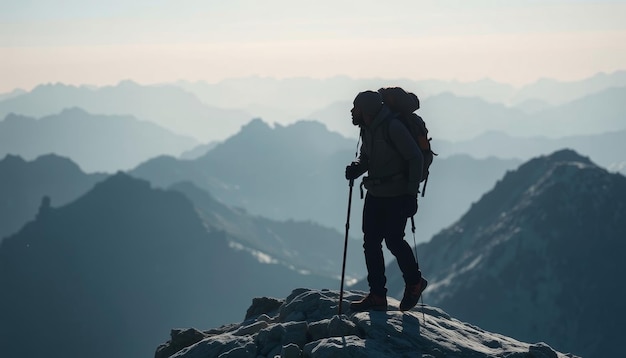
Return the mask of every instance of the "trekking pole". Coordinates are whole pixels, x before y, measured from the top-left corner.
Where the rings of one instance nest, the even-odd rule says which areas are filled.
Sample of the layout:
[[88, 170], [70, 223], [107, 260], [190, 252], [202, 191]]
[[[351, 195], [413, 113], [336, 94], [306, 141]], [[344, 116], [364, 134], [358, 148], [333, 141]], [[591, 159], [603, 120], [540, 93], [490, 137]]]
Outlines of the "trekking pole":
[[418, 268], [419, 270], [419, 265], [417, 257], [416, 243], [415, 232], [416, 229], [414, 221], [414, 216], [412, 216], [411, 219], [411, 228], [414, 244], [414, 251], [416, 262]]
[[[415, 233], [415, 229], [416, 231], [414, 220], [414, 216], [412, 216], [411, 219], [411, 230], [413, 235], [414, 245], [414, 250], [416, 262], [419, 271], [419, 265], [417, 255], [416, 244]], [[424, 310], [423, 295], [420, 295], [422, 312], [423, 316], [424, 325], [426, 325], [425, 315]]]
[[348, 241], [349, 225], [351, 207], [352, 195], [352, 191], [354, 183], [354, 179], [349, 179], [349, 193], [347, 214], [347, 218], [345, 228], [345, 239], [344, 244], [343, 259], [341, 279], [341, 284], [339, 300], [338, 311], [338, 315], [341, 316], [342, 312], [343, 293], [344, 283], [345, 271], [347, 252]]

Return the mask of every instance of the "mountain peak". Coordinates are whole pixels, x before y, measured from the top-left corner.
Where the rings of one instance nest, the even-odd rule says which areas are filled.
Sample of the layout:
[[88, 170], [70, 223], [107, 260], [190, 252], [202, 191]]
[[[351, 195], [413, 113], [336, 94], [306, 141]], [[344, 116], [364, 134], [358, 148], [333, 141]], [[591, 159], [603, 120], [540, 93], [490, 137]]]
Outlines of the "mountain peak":
[[579, 154], [573, 149], [563, 149], [541, 158], [545, 158], [546, 161], [550, 163], [567, 162], [572, 162], [579, 163], [587, 165], [594, 165], [589, 158], [583, 156]]
[[[440, 309], [428, 306], [406, 312], [398, 311], [398, 300], [390, 299], [391, 310], [384, 312], [351, 312], [347, 315], [336, 316], [339, 292], [335, 291], [304, 289], [295, 289], [285, 300], [263, 297], [254, 299], [244, 321], [203, 332], [192, 329], [172, 331], [171, 340], [157, 348], [155, 358], [174, 357], [218, 356], [227, 352], [238, 356], [293, 357], [391, 357], [420, 356], [491, 357], [497, 356], [566, 357], [544, 343], [530, 344], [488, 332], [453, 318]], [[361, 297], [364, 293], [347, 291], [343, 304]]]
[[[93, 211], [94, 213], [100, 211], [98, 215], [111, 217], [123, 213], [130, 216], [133, 211], [138, 210], [145, 213], [149, 212], [160, 213], [164, 210], [163, 205], [173, 208], [181, 215], [193, 212], [192, 205], [184, 196], [179, 193], [158, 188], [153, 188], [151, 183], [146, 180], [136, 178], [122, 171], [118, 172], [95, 184], [92, 189], [70, 205], [75, 208], [77, 212]], [[108, 208], [111, 212], [107, 212], [104, 208]]]
[[254, 118], [247, 124], [241, 127], [241, 133], [249, 131], [255, 133], [259, 131], [266, 131], [271, 130], [271, 128], [269, 124], [265, 122], [262, 118]]
[[563, 184], [566, 188], [573, 185], [590, 186], [594, 185], [590, 178], [579, 175], [581, 169], [605, 172], [605, 170], [597, 166], [588, 158], [582, 156], [573, 150], [569, 149], [563, 149], [548, 155], [535, 158], [522, 165], [515, 171], [507, 172], [503, 179], [497, 182], [493, 190], [485, 194], [478, 203], [474, 204], [470, 210], [463, 219], [473, 223], [477, 220], [484, 220], [486, 216], [493, 217], [509, 211], [516, 205], [524, 203], [531, 204], [530, 198], [538, 196], [550, 187]]
[[122, 87], [131, 88], [140, 87], [140, 85], [136, 82], [132, 80], [128, 79], [124, 80], [122, 80], [118, 83], [118, 87]]
[[4, 158], [0, 161], [0, 165], [2, 165], [2, 164], [11, 166], [12, 165], [22, 165], [26, 163], [26, 162], [21, 156], [17, 155], [10, 154], [6, 154]]
[[32, 121], [36, 120], [34, 118], [19, 114], [12, 112], [10, 112], [5, 116], [4, 121], [5, 123], [13, 125], [18, 124], [25, 121]]
[[[101, 192], [116, 191], [124, 192], [126, 191], [135, 194], [152, 190], [151, 185], [149, 181], [133, 177], [123, 171], [119, 171], [113, 175], [112, 175], [105, 180], [95, 185], [92, 191], [97, 193]], [[154, 189], [159, 191], [159, 189]]]
[[65, 108], [60, 112], [59, 116], [75, 118], [85, 117], [83, 116], [89, 115], [89, 113], [83, 109], [79, 107], [73, 106], [74, 107], [69, 107]]
[[36, 86], [33, 90], [34, 91], [43, 90], [53, 88], [71, 88], [76, 86], [74, 86], [65, 84], [61, 82], [47, 82], [49, 83], [44, 83]]
[[30, 166], [36, 169], [36, 167], [50, 169], [50, 171], [76, 172], [80, 171], [79, 166], [66, 157], [63, 157], [53, 153], [38, 156], [34, 161], [28, 162], [18, 155], [8, 154], [2, 159], [0, 161], [0, 169], [3, 168], [8, 173], [14, 173]]

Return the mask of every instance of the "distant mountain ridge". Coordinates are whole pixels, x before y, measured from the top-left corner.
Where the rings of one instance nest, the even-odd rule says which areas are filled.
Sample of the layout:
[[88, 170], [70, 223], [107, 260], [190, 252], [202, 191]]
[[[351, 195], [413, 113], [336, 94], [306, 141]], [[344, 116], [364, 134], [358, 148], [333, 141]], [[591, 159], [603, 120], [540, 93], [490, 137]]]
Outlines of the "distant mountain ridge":
[[[623, 120], [626, 115], [626, 86], [606, 89], [558, 106], [543, 106], [529, 110], [516, 106], [510, 106], [500, 103], [489, 102], [480, 97], [472, 96], [463, 97], [450, 92], [446, 92], [430, 96], [420, 96], [421, 108], [416, 111], [426, 122], [430, 134], [433, 138], [452, 142], [465, 141], [488, 132], [497, 131], [515, 137], [532, 137], [541, 136], [555, 139], [569, 136], [596, 135], [608, 132], [626, 130], [626, 125]], [[306, 118], [317, 120], [348, 137], [357, 137], [359, 133], [357, 128], [352, 126], [348, 112], [352, 105], [352, 99], [336, 102], [308, 114]]]
[[[523, 160], [566, 147], [571, 148], [591, 156], [599, 164], [615, 170], [626, 170], [626, 141], [621, 138], [626, 129], [622, 119], [626, 111], [626, 101], [619, 100], [626, 95], [626, 88], [613, 88], [560, 107], [555, 107], [532, 113], [498, 104], [490, 104], [476, 98], [459, 98], [448, 93], [424, 99], [423, 107], [418, 112], [426, 120], [436, 151], [442, 156], [457, 154], [469, 154], [478, 158], [497, 156], [503, 159], [517, 158]], [[176, 135], [147, 121], [141, 121], [129, 116], [109, 116], [95, 115], [74, 107], [57, 114], [37, 119], [10, 114], [0, 124], [0, 155], [10, 153], [29, 159], [52, 152], [71, 158], [87, 171], [103, 171], [112, 172], [131, 169], [140, 163], [160, 155], [169, 155], [183, 159], [196, 159], [218, 144], [214, 142], [199, 146], [193, 138]], [[349, 102], [341, 104], [336, 103], [330, 113], [318, 112], [311, 114], [310, 118], [317, 118], [331, 131], [331, 125], [347, 134], [351, 140], [355, 140], [359, 130], [345, 119]], [[451, 141], [441, 135], [441, 131], [458, 135], [468, 139]], [[292, 124], [278, 126], [289, 128]], [[116, 143], [108, 144], [107, 138]], [[502, 133], [499, 139], [494, 133]], [[252, 120], [241, 128], [256, 121]], [[533, 131], [537, 135], [529, 136]]]
[[577, 81], [567, 82], [544, 78], [520, 88], [511, 99], [513, 103], [520, 103], [532, 99], [542, 99], [554, 105], [561, 105], [582, 98], [587, 95], [604, 91], [611, 88], [626, 87], [626, 71], [622, 70], [609, 73], [599, 73], [588, 78]]
[[[200, 218], [191, 202], [182, 193], [151, 188], [148, 182], [119, 173], [99, 183], [84, 196], [63, 207], [42, 207], [34, 220], [0, 243], [0, 326], [0, 355], [10, 357], [25, 356], [70, 357], [140, 357], [152, 354], [161, 337], [173, 327], [223, 324], [237, 319], [242, 308], [247, 306], [255, 295], [284, 295], [299, 285], [321, 288], [334, 287], [337, 281], [312, 274], [304, 275], [279, 264], [263, 263], [256, 257], [229, 244], [229, 234], [206, 225]], [[49, 329], [32, 329], [43, 325]]]
[[[41, 85], [29, 92], [8, 94], [0, 98], [0, 119], [10, 113], [38, 117], [60, 112], [63, 108], [80, 107], [95, 114], [129, 114], [143, 120], [149, 120], [176, 133], [193, 137], [202, 142], [220, 141], [237, 132], [240, 127], [254, 118], [262, 118], [271, 123], [289, 124], [302, 119], [319, 120], [331, 129], [349, 137], [355, 137], [358, 133], [351, 130], [349, 112], [353, 98], [360, 91], [389, 86], [401, 86], [417, 94], [423, 102], [422, 108], [432, 121], [441, 122], [443, 126], [435, 131], [439, 137], [451, 140], [467, 139], [488, 130], [502, 130], [501, 125], [530, 117], [532, 125], [522, 124], [513, 127], [508, 134], [538, 135], [530, 130], [538, 123], [545, 126], [544, 120], [560, 113], [549, 110], [553, 107], [560, 107], [588, 96], [603, 97], [602, 93], [613, 89], [626, 87], [626, 70], [607, 74], [601, 73], [579, 81], [565, 82], [546, 79], [518, 88], [487, 79], [471, 82], [432, 80], [417, 81], [399, 78], [391, 79], [372, 78], [368, 79], [353, 79], [343, 76], [326, 79], [296, 78], [280, 79], [252, 77], [225, 80], [214, 84], [199, 81], [145, 86], [126, 80], [114, 86], [94, 87], [53, 84]], [[566, 126], [563, 133], [556, 127], [547, 127], [550, 136], [577, 135], [587, 132], [598, 133], [593, 127], [583, 127], [583, 133], [578, 126], [586, 124], [587, 113], [572, 129]], [[595, 118], [599, 132], [626, 129], [622, 127], [617, 128], [610, 118], [607, 125]], [[466, 106], [467, 99], [474, 99], [477, 107], [462, 111], [454, 109]], [[494, 127], [472, 125], [468, 127], [467, 123], [482, 123], [482, 121], [499, 125]], [[446, 102], [439, 107], [435, 99], [441, 95]], [[620, 106], [621, 100], [611, 102], [607, 99], [609, 106]], [[533, 115], [546, 111], [546, 117]], [[568, 120], [564, 113], [562, 118], [551, 118], [557, 120]], [[502, 114], [497, 117], [486, 117], [486, 115]], [[597, 115], [598, 108], [590, 108]], [[529, 103], [531, 108], [521, 106]], [[620, 108], [619, 116], [624, 117]]]
[[[345, 166], [354, 159], [357, 142], [328, 131], [318, 122], [306, 121], [283, 127], [278, 125], [273, 128], [261, 120], [255, 120], [242, 128], [241, 132], [218, 145], [204, 156], [194, 160], [180, 160], [170, 157], [161, 157], [145, 162], [128, 173], [164, 188], [181, 181], [189, 181], [230, 206], [246, 208], [250, 213], [277, 220], [312, 220], [323, 225], [335, 228], [341, 232], [345, 230], [348, 184], [344, 177]], [[416, 223], [421, 227], [416, 240], [425, 241], [442, 228], [452, 223], [508, 170], [517, 167], [519, 160], [502, 160], [495, 158], [476, 160], [468, 156], [460, 156], [453, 158], [439, 159], [433, 164], [426, 197], [420, 199], [421, 210]], [[355, 190], [352, 205], [352, 230], [349, 234], [360, 238], [362, 200], [358, 199], [359, 191]]]
[[[342, 155], [354, 147], [355, 143], [335, 133], [329, 132], [320, 123], [306, 121], [283, 127], [278, 125], [273, 128], [261, 120], [253, 120], [236, 135], [221, 143], [202, 157], [191, 161], [180, 161], [173, 158], [162, 157], [146, 162], [131, 171], [132, 175], [149, 180], [164, 188], [179, 181], [190, 181], [231, 206], [243, 207], [252, 213], [264, 215], [269, 218], [310, 219], [318, 213], [334, 208], [334, 201], [325, 199], [345, 196], [342, 189], [345, 180], [342, 176], [343, 169], [353, 154]], [[328, 221], [318, 221], [326, 226]], [[312, 201], [313, 197], [323, 198]]]
[[25, 94], [28, 92], [22, 89], [14, 89], [14, 90], [8, 93], [6, 93], [0, 94], [0, 101], [1, 101], [12, 98], [12, 97], [16, 97], [20, 95]]
[[[626, 70], [607, 74], [601, 73], [581, 81], [563, 82], [546, 79], [519, 88], [495, 82], [487, 79], [468, 83], [435, 80], [415, 81], [404, 79], [352, 79], [344, 77], [316, 80], [306, 78], [279, 80], [268, 78], [250, 78], [225, 80], [216, 84], [179, 82], [178, 85], [195, 94], [205, 102], [215, 105], [230, 103], [235, 107], [249, 107], [254, 100], [272, 109], [253, 111], [255, 115], [271, 122], [290, 123], [300, 119], [313, 119], [324, 123], [328, 128], [348, 137], [357, 137], [358, 131], [351, 126], [349, 112], [353, 98], [360, 91], [388, 86], [399, 86], [416, 93], [423, 103], [420, 111], [429, 124], [434, 137], [449, 140], [465, 140], [489, 130], [504, 131], [513, 136], [528, 136], [543, 135], [554, 137], [599, 133], [626, 129], [619, 119], [624, 117], [623, 101], [614, 97], [623, 98], [623, 90], [626, 86]], [[567, 111], [570, 102], [580, 102], [580, 106]], [[557, 121], [574, 121], [574, 126], [563, 126]], [[583, 99], [591, 96], [598, 105]], [[277, 114], [282, 109], [289, 109], [286, 115]], [[285, 101], [286, 94], [293, 96], [293, 100]], [[522, 106], [534, 102], [531, 109]], [[602, 118], [601, 113], [606, 113], [610, 118]], [[589, 118], [594, 118], [593, 124], [589, 123]], [[562, 109], [550, 110], [554, 107]]]
[[[422, 271], [430, 281], [424, 300], [463, 320], [523, 340], [541, 339], [557, 349], [565, 347], [574, 353], [586, 357], [617, 356], [622, 349], [614, 344], [620, 337], [626, 313], [623, 303], [626, 299], [626, 290], [616, 284], [626, 269], [623, 258], [626, 253], [626, 245], [622, 239], [626, 237], [626, 177], [608, 172], [571, 150], [561, 150], [547, 156], [538, 157], [527, 162], [514, 171], [509, 172], [457, 222], [417, 248]], [[390, 286], [395, 298], [402, 294], [403, 280], [390, 262]]]
[[10, 114], [0, 121], [0, 157], [9, 154], [19, 155], [26, 159], [33, 159], [38, 156], [50, 153], [69, 157], [87, 172], [103, 171], [113, 173], [119, 170], [128, 170], [148, 159], [162, 154], [178, 155], [198, 144], [193, 138], [177, 135], [151, 122], [138, 120], [132, 116], [106, 115], [96, 115], [79, 108], [68, 108], [59, 113], [37, 119], [14, 114]]
[[433, 147], [437, 148], [440, 156], [446, 156], [463, 154], [478, 158], [487, 158], [496, 156], [500, 158], [517, 158], [521, 160], [529, 160], [537, 156], [547, 154], [565, 148], [570, 148], [588, 156], [596, 163], [612, 171], [619, 171], [626, 175], [626, 130], [621, 131], [575, 136], [568, 136], [558, 139], [553, 139], [545, 137], [532, 137], [528, 138], [514, 137], [502, 132], [488, 132], [467, 141], [451, 142], [439, 140], [433, 140]]
[[19, 156], [7, 155], [0, 162], [0, 241], [7, 235], [15, 233], [27, 222], [33, 220], [42, 202], [42, 197], [47, 196], [50, 200], [51, 204], [55, 206], [62, 206], [76, 199], [92, 188], [96, 183], [106, 178], [106, 174], [86, 174], [74, 163], [70, 160], [56, 155], [47, 155], [41, 156], [31, 161], [26, 161]]
[[[269, 120], [281, 122], [307, 118], [306, 114], [340, 101], [351, 101], [358, 92], [367, 89], [375, 90], [384, 86], [399, 86], [412, 90], [422, 98], [426, 98], [444, 93], [451, 93], [459, 97], [478, 97], [489, 102], [498, 103], [514, 106], [530, 100], [541, 100], [552, 106], [557, 106], [609, 88], [626, 86], [626, 71], [618, 71], [610, 73], [599, 73], [591, 77], [576, 81], [560, 81], [545, 79], [517, 88], [511, 85], [497, 82], [489, 79], [468, 82], [437, 80], [414, 80], [399, 78], [371, 78], [357, 79], [341, 76], [325, 79], [297, 78], [280, 79], [255, 77], [228, 79], [215, 83], [180, 81], [174, 84], [194, 94], [207, 104], [217, 106], [231, 104], [231, 108], [247, 108], [262, 105], [271, 109], [265, 112], [253, 112], [254, 115]], [[281, 119], [265, 113], [274, 113], [279, 109], [283, 109], [288, 117]], [[285, 94], [297, 94], [296, 100], [285, 103]]]
[[535, 121], [529, 124], [540, 128], [548, 123], [554, 125], [543, 128], [545, 135], [554, 138], [584, 134], [596, 134], [615, 131], [626, 130], [624, 120], [626, 113], [626, 86], [606, 89], [558, 106], [552, 107], [538, 113], [531, 119]]
[[249, 121], [253, 116], [241, 110], [216, 108], [205, 104], [192, 94], [172, 85], [146, 86], [128, 80], [121, 82], [117, 85], [92, 88], [84, 86], [79, 87], [60, 84], [48, 84], [38, 86], [30, 92], [0, 101], [0, 119], [11, 113], [34, 117], [40, 117], [59, 112], [66, 108], [79, 107], [89, 112], [100, 115], [131, 115], [141, 120], [150, 121], [179, 135], [184, 135], [202, 141], [221, 139], [236, 132], [241, 125]]

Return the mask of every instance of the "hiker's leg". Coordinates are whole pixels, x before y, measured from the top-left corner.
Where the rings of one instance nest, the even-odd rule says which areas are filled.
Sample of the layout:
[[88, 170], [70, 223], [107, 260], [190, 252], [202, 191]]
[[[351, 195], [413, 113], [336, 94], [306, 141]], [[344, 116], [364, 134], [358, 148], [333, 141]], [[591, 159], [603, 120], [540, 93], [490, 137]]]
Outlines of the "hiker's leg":
[[386, 283], [384, 258], [382, 250], [383, 232], [383, 227], [381, 219], [383, 216], [383, 212], [380, 199], [367, 194], [365, 200], [363, 213], [362, 228], [364, 235], [364, 250], [366, 266], [368, 271], [367, 278], [371, 293], [382, 296], [386, 296], [387, 291], [385, 287]]
[[415, 284], [420, 282], [421, 276], [417, 262], [412, 249], [406, 240], [404, 240], [407, 219], [403, 211], [401, 197], [396, 197], [392, 198], [388, 198], [388, 203], [386, 212], [385, 241], [387, 247], [396, 258], [406, 284]]

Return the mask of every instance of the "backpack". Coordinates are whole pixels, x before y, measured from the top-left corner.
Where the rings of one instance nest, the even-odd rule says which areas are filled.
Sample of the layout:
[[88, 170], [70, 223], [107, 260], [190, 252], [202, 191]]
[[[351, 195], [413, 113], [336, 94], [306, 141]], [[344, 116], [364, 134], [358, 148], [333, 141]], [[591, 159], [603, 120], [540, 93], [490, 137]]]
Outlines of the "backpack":
[[423, 155], [422, 182], [424, 182], [422, 190], [422, 195], [424, 197], [429, 175], [429, 170], [434, 158], [437, 154], [432, 151], [430, 141], [433, 139], [428, 137], [428, 130], [424, 121], [420, 116], [414, 113], [419, 107], [419, 100], [415, 94], [406, 91], [399, 87], [389, 87], [387, 88], [382, 88], [377, 91], [382, 95], [383, 101], [406, 127], [414, 140], [415, 140]]

